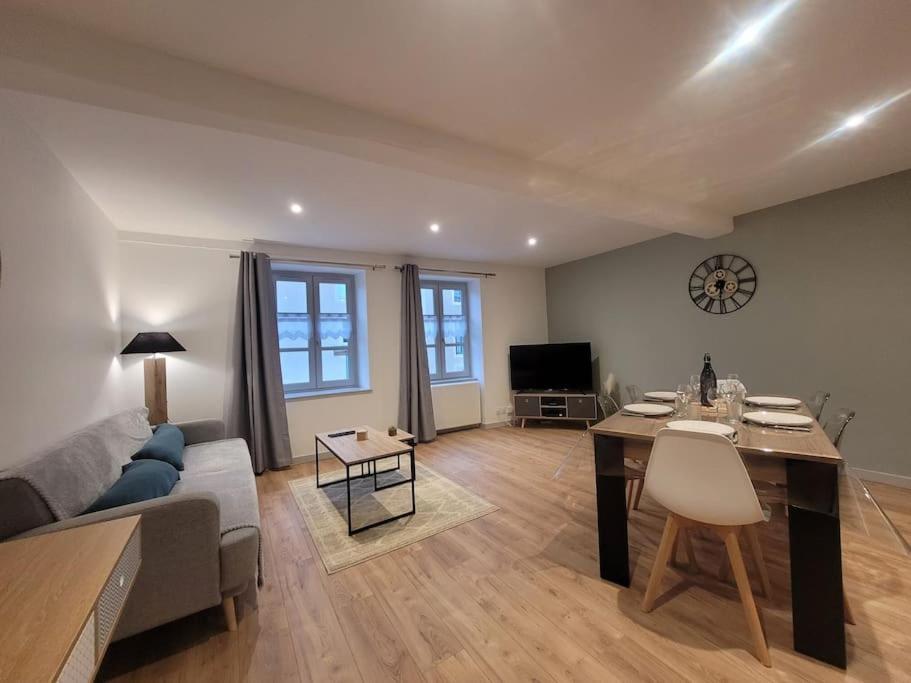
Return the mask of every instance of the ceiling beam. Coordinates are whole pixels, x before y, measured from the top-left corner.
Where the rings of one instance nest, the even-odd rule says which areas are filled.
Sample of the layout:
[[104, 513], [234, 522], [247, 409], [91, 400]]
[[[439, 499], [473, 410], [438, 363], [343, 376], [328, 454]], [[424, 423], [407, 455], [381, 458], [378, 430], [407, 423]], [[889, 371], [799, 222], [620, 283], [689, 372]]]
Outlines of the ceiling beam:
[[705, 238], [726, 234], [733, 229], [732, 217], [664, 198], [630, 184], [610, 183], [551, 164], [525, 158], [443, 133], [138, 46], [32, 14], [4, 9], [0, 13], [0, 87], [74, 101], [108, 109], [279, 140], [459, 182], [501, 191], [597, 216]]

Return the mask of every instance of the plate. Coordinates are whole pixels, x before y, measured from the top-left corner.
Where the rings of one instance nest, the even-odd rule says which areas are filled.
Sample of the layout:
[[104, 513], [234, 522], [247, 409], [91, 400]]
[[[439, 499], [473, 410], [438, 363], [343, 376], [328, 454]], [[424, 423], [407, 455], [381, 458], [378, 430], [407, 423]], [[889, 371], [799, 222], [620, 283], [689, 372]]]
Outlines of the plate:
[[763, 396], [747, 396], [744, 401], [753, 405], [766, 407], [787, 408], [798, 408], [802, 403], [799, 399], [787, 397]]
[[695, 420], [674, 420], [667, 423], [666, 427], [668, 428], [680, 430], [716, 434], [730, 438], [736, 432], [732, 426], [720, 423]]
[[671, 415], [674, 411], [673, 407], [665, 405], [653, 403], [631, 403], [623, 406], [622, 411], [630, 413], [634, 413], [640, 415], [653, 417]]
[[644, 397], [648, 399], [665, 402], [671, 402], [676, 400], [676, 392], [668, 391], [648, 391], [650, 392], [645, 392]]
[[814, 421], [811, 417], [798, 414], [767, 411], [751, 411], [744, 414], [742, 419], [759, 425], [793, 427], [802, 427], [806, 428], [811, 427]]

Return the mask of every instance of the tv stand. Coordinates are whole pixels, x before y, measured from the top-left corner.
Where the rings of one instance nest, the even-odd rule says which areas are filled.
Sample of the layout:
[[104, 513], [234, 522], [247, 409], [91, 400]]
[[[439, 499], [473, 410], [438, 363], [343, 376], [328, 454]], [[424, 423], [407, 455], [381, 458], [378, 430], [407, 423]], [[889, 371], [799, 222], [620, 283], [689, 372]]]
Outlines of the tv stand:
[[525, 428], [526, 420], [585, 421], [587, 428], [594, 421], [598, 420], [598, 406], [596, 394], [588, 392], [552, 391], [523, 391], [514, 394], [514, 415], [517, 419], [521, 419], [521, 427]]

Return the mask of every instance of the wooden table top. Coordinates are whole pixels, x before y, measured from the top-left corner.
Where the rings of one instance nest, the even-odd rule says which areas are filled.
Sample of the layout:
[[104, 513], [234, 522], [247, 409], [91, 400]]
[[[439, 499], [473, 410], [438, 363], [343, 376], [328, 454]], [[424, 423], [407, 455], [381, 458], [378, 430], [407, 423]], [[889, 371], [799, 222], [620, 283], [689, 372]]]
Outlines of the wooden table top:
[[139, 522], [139, 515], [9, 542], [0, 543], [0, 623], [3, 629], [3, 646], [0, 650], [0, 681], [55, 681], [108, 579]]
[[[805, 433], [780, 430], [744, 423], [737, 424], [738, 440], [735, 445], [740, 452], [745, 454], [833, 463], [838, 463], [842, 461], [841, 455], [831, 442], [818, 422], [814, 419], [810, 433]], [[658, 418], [627, 416], [618, 412], [590, 428], [593, 433], [619, 437], [642, 441], [653, 441], [658, 431], [666, 426], [669, 421], [689, 418], [676, 417]], [[802, 404], [797, 412], [810, 416], [810, 411]], [[704, 408], [703, 419], [708, 419]]]
[[[413, 435], [400, 429], [394, 437], [389, 436], [387, 432], [378, 430], [371, 427], [363, 426], [351, 427], [316, 434], [316, 438], [340, 460], [347, 465], [355, 465], [382, 458], [411, 452], [411, 447], [402, 443], [413, 438]], [[364, 441], [358, 441], [355, 434], [338, 437], [329, 437], [330, 434], [344, 431], [366, 429], [369, 437]]]

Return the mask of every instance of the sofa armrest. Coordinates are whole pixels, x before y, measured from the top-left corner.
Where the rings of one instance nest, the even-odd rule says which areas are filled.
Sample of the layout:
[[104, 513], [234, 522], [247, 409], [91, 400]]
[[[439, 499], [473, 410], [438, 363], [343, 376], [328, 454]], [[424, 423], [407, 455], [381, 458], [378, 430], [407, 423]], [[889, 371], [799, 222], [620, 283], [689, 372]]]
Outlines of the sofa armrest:
[[223, 421], [216, 419], [203, 419], [178, 423], [176, 425], [183, 433], [186, 445], [222, 440], [226, 438], [226, 429]]
[[220, 579], [220, 513], [216, 497], [209, 493], [186, 493], [172, 495], [79, 516], [34, 529], [16, 538], [38, 535], [141, 514], [141, 567], [117, 627], [115, 638], [119, 639], [216, 605], [221, 602]]

